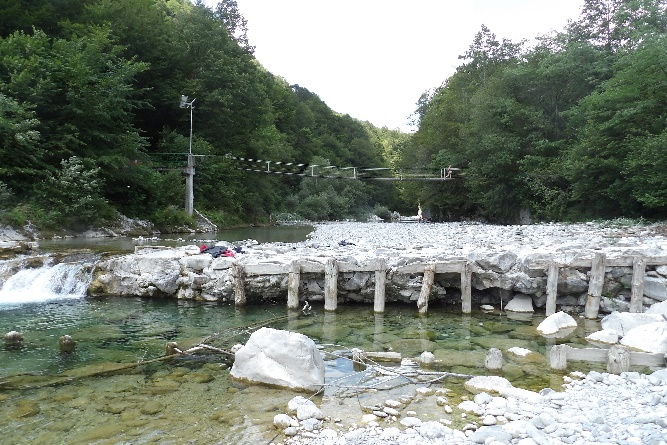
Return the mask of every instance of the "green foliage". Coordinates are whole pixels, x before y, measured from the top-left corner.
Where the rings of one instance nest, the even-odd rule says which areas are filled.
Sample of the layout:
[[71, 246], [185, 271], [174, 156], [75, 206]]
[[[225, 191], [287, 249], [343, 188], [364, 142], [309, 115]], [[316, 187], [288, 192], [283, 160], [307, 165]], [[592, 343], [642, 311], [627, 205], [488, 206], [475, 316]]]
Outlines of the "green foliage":
[[373, 209], [373, 214], [378, 217], [385, 221], [387, 221], [391, 220], [391, 211], [385, 206], [381, 206], [383, 205], [376, 204]]
[[99, 177], [100, 168], [86, 168], [82, 160], [76, 157], [61, 161], [61, 169], [54, 174], [49, 175], [40, 188], [39, 200], [47, 211], [51, 228], [60, 226], [73, 229], [86, 228], [99, 224], [114, 217], [114, 212], [102, 195], [101, 191], [103, 183]]
[[507, 41], [500, 41], [484, 26], [463, 57], [464, 63], [440, 88], [424, 94], [418, 104], [419, 129], [402, 153], [403, 168], [428, 165], [440, 168], [449, 164], [462, 169], [446, 184], [418, 184], [401, 187], [407, 202], [420, 202], [434, 213], [449, 217], [482, 216], [493, 222], [516, 222], [522, 210], [527, 210], [534, 220], [578, 220], [594, 218], [635, 217], [667, 218], [667, 175], [664, 170], [667, 97], [667, 3], [663, 0], [586, 0], [580, 20], [570, 24], [564, 32], [541, 37], [536, 47], [526, 49]]
[[183, 208], [177, 207], [174, 205], [169, 205], [158, 210], [153, 214], [151, 219], [158, 230], [169, 233], [176, 232], [183, 232], [184, 227], [194, 229], [197, 224], [196, 219], [188, 215]]

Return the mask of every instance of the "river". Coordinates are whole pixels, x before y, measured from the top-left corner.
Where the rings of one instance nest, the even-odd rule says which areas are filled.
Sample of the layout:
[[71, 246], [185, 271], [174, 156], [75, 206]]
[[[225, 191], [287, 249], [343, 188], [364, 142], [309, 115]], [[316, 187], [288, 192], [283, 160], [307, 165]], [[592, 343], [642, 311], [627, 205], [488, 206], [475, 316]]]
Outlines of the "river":
[[[262, 325], [299, 332], [311, 337], [324, 351], [336, 354], [326, 356], [326, 391], [315, 399], [326, 415], [336, 417], [345, 428], [358, 423], [365, 407], [383, 400], [415, 395], [416, 386], [404, 381], [358, 394], [354, 389], [374, 376], [356, 368], [344, 356], [349, 348], [400, 352], [403, 357], [416, 358], [425, 350], [432, 351], [439, 362], [433, 370], [472, 375], [487, 374], [483, 359], [491, 346], [502, 350], [506, 361], [500, 373], [518, 387], [535, 390], [560, 387], [563, 375], [549, 370], [548, 348], [561, 342], [585, 345], [584, 336], [600, 329], [598, 321], [587, 321], [565, 338], [543, 338], [534, 329], [544, 318], [543, 313], [514, 319], [504, 314], [476, 312], [462, 316], [460, 309], [431, 304], [427, 315], [420, 315], [412, 305], [388, 305], [385, 314], [374, 314], [371, 305], [339, 305], [336, 312], [327, 312], [315, 304], [311, 314], [287, 314], [285, 303], [239, 308], [227, 304], [157, 299], [86, 297], [85, 287], [91, 268], [75, 261], [56, 269], [50, 266], [22, 269], [16, 274], [7, 261], [0, 264], [0, 327], [0, 332], [19, 331], [24, 339], [20, 346], [0, 348], [0, 444], [142, 444], [146, 443], [241, 444], [276, 443], [281, 440], [272, 424], [273, 416], [286, 411], [287, 402], [297, 394], [290, 391], [238, 384], [229, 377], [230, 357], [217, 354], [134, 365], [164, 355], [166, 342], [175, 342], [184, 349], [204, 340], [224, 349], [245, 341], [254, 327]], [[425, 420], [451, 419], [455, 426], [461, 422], [460, 413], [447, 414], [431, 398], [416, 398], [409, 406]], [[466, 393], [459, 378], [447, 378], [431, 386], [451, 391], [450, 402], [455, 406]], [[102, 240], [92, 250], [130, 251], [139, 240]], [[76, 239], [44, 243], [45, 251], [88, 247]], [[58, 346], [60, 336], [68, 334], [77, 342], [74, 354], [60, 354]], [[504, 352], [513, 345], [533, 352], [522, 358]], [[238, 240], [251, 239], [267, 243], [256, 231], [235, 236]], [[574, 363], [569, 370], [604, 370], [584, 363]], [[206, 240], [155, 240], [156, 243], [198, 243]], [[231, 232], [221, 233], [216, 238], [234, 242]], [[299, 238], [279, 239], [288, 243], [304, 240], [309, 228]], [[122, 244], [106, 245], [110, 241]]]

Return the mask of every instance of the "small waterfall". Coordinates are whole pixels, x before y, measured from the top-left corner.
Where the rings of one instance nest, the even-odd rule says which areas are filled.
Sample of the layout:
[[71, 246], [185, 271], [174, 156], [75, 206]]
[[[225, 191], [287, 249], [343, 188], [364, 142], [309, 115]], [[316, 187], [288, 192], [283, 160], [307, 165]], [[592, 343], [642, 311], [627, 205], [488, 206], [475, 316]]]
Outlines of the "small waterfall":
[[81, 298], [85, 296], [92, 277], [93, 268], [91, 261], [63, 262], [55, 264], [52, 258], [47, 258], [41, 267], [24, 268], [8, 262], [0, 262], [0, 305], [35, 302], [40, 302], [57, 299]]

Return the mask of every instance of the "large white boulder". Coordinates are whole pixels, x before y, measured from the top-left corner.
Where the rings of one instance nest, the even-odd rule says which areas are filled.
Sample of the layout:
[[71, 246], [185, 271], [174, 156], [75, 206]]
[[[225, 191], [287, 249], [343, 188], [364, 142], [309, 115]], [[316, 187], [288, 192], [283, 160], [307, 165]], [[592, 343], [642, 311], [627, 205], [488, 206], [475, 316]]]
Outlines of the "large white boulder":
[[262, 328], [253, 333], [247, 343], [236, 352], [234, 364], [231, 370], [231, 374], [234, 378], [249, 382], [266, 384], [281, 387], [311, 391], [319, 390], [324, 383], [325, 369], [324, 362], [314, 342], [303, 334], [269, 328]]
[[654, 353], [667, 353], [667, 322], [655, 322], [642, 325], [629, 330], [625, 336], [621, 339], [620, 343], [625, 346], [631, 347], [642, 351]]
[[601, 321], [601, 325], [603, 329], [610, 329], [616, 331], [619, 336], [623, 337], [631, 330], [642, 325], [651, 323], [664, 321], [664, 317], [658, 314], [638, 313], [623, 313], [615, 312], [604, 317]]
[[571, 316], [563, 311], [559, 311], [549, 316], [539, 324], [537, 328], [538, 332], [545, 335], [553, 334], [561, 330], [566, 328], [577, 327], [577, 323], [575, 319]]

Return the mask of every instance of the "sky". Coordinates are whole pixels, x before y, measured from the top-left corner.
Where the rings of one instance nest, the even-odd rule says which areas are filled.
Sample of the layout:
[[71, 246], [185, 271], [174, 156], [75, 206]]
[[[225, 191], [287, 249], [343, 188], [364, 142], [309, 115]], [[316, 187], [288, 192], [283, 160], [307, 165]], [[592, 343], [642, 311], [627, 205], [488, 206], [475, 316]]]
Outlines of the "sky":
[[[522, 39], [531, 40], [552, 30], [562, 31], [569, 20], [577, 19], [585, 0], [292, 0], [236, 0], [239, 10], [248, 22], [249, 44], [255, 47], [255, 57], [270, 72], [285, 79], [290, 84], [297, 84], [318, 95], [332, 110], [375, 125], [408, 132], [416, 129], [407, 124], [422, 93], [441, 85], [462, 62], [457, 58], [467, 50], [482, 25], [486, 25], [500, 42], [504, 37], [516, 43]], [[205, 0], [206, 5], [215, 6], [217, 0]]]

